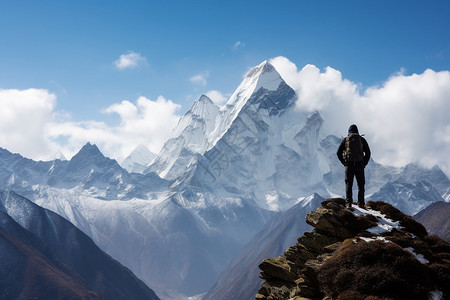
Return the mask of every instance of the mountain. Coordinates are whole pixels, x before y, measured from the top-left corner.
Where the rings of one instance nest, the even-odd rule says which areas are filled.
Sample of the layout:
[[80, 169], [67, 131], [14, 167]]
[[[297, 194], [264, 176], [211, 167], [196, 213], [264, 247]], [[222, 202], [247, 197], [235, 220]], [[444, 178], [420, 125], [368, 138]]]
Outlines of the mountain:
[[256, 234], [230, 263], [221, 275], [215, 285], [201, 300], [239, 299], [242, 300], [253, 300], [262, 282], [259, 276], [258, 264], [265, 258], [279, 255], [286, 248], [294, 243], [299, 235], [306, 231], [311, 230], [311, 226], [305, 223], [304, 219], [309, 212], [316, 209], [324, 199], [316, 194], [302, 200], [287, 211], [279, 212]]
[[130, 173], [143, 173], [146, 168], [155, 158], [156, 154], [150, 151], [147, 147], [143, 145], [139, 145], [119, 164]]
[[[129, 174], [114, 161], [104, 157], [95, 145], [87, 144], [68, 162], [55, 161], [46, 163], [32, 161], [4, 150], [0, 153], [0, 163], [4, 164], [0, 171], [0, 176], [15, 179], [1, 181], [2, 188], [11, 188], [29, 194], [34, 202], [54, 211], [68, 219], [92, 238], [103, 250], [128, 267], [164, 296], [178, 298], [180, 293], [192, 295], [205, 291], [212, 286], [223, 267], [252, 236], [269, 220], [273, 213], [258, 207], [250, 197], [237, 197], [219, 198], [212, 194], [203, 193], [196, 203], [187, 206], [177, 194], [167, 189], [168, 183], [153, 173], [143, 174]], [[120, 200], [116, 198], [109, 198], [101, 188], [118, 192], [109, 197], [122, 196]], [[140, 197], [129, 198], [132, 190], [135, 196], [138, 190], [149, 191]], [[124, 179], [118, 186], [117, 177]], [[55, 174], [60, 174], [56, 180], [52, 180]]]
[[220, 112], [218, 107], [206, 95], [202, 95], [192, 106], [179, 121], [170, 138], [164, 145], [161, 151], [153, 162], [145, 172], [155, 172], [163, 178], [170, 179], [174, 179], [182, 175], [186, 169], [194, 160], [197, 153], [202, 154], [210, 145], [212, 141], [212, 133], [216, 127], [220, 119]]
[[0, 254], [2, 268], [0, 272], [0, 299], [15, 299], [19, 298], [34, 299], [39, 298], [48, 299], [159, 299], [154, 292], [150, 289], [130, 271], [98, 248], [91, 239], [62, 217], [31, 202], [27, 199], [12, 192], [0, 191]]
[[442, 238], [448, 242], [450, 242], [450, 203], [446, 202], [435, 202], [426, 208], [413, 216], [416, 220], [424, 225], [427, 230], [429, 234], [433, 234], [438, 236]]
[[429, 236], [422, 225], [389, 204], [382, 202], [368, 202], [370, 208], [362, 209], [358, 207], [345, 209], [345, 199], [326, 199], [318, 209], [306, 215], [306, 222], [315, 228], [298, 238], [298, 242], [287, 249], [282, 256], [266, 259], [260, 264], [261, 276], [264, 280], [258, 293], [256, 299], [374, 299], [448, 299], [450, 295], [450, 288], [448, 284], [450, 277], [450, 244], [435, 236]]
[[369, 197], [369, 200], [375, 201], [379, 201], [383, 200], [393, 205], [397, 208], [405, 212], [405, 213], [413, 215], [435, 202], [444, 201], [442, 197], [432, 184], [424, 180], [420, 180], [413, 184], [403, 183], [397, 181], [386, 183], [380, 190]]
[[33, 199], [36, 193], [36, 188], [49, 186], [58, 189], [79, 189], [103, 199], [128, 199], [137, 197], [146, 198], [157, 192], [167, 189], [168, 181], [162, 179], [154, 173], [143, 174], [130, 174], [115, 161], [104, 156], [95, 144], [86, 143], [69, 161], [56, 160], [47, 162], [37, 162], [23, 157], [18, 154], [13, 154], [4, 149], [0, 148], [0, 179], [2, 183], [1, 188], [14, 190], [27, 197]]
[[[88, 143], [69, 161], [34, 162], [0, 148], [0, 188], [14, 190], [34, 202], [63, 216], [92, 238], [100, 248], [129, 268], [155, 290], [161, 298], [176, 299], [205, 293], [213, 287], [219, 276], [240, 251], [276, 214], [287, 210], [314, 193], [323, 197], [344, 195], [344, 168], [337, 159], [336, 152], [341, 139], [326, 132], [326, 122], [319, 112], [307, 112], [296, 110], [295, 103], [298, 97], [269, 62], [265, 61], [248, 72], [225, 106], [217, 107], [207, 96], [201, 96], [181, 119], [177, 127], [156, 158], [141, 174], [128, 172], [115, 161], [104, 156], [97, 146]], [[366, 195], [375, 195], [385, 185], [393, 182], [403, 186], [437, 192], [439, 196], [448, 195], [448, 179], [437, 167], [429, 171], [419, 166], [399, 168], [380, 165], [371, 159], [366, 169]], [[390, 200], [408, 204], [411, 209], [416, 205], [423, 206], [442, 199], [436, 196], [425, 201], [406, 191], [401, 197], [391, 196]]]

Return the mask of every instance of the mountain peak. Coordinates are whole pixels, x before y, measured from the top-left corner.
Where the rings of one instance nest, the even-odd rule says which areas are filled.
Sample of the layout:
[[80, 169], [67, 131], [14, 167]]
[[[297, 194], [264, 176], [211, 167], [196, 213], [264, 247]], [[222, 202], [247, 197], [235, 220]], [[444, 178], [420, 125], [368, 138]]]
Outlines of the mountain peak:
[[193, 104], [187, 114], [191, 113], [196, 115], [203, 116], [211, 110], [218, 110], [218, 108], [216, 104], [214, 104], [212, 100], [207, 96], [203, 94], [193, 103]]
[[202, 94], [196, 102], [208, 103], [209, 104], [214, 104], [212, 100], [207, 96], [204, 94]]
[[144, 145], [140, 144], [122, 161], [120, 165], [124, 168], [130, 173], [134, 172], [135, 173], [142, 173], [149, 164], [153, 161], [156, 156], [156, 154], [152, 152]]
[[74, 155], [70, 161], [87, 160], [93, 160], [102, 159], [106, 157], [101, 153], [101, 152], [97, 146], [89, 142], [84, 145], [76, 155]]
[[266, 60], [254, 68], [253, 68], [247, 73], [246, 78], [256, 80], [256, 86], [254, 90], [256, 93], [260, 88], [264, 88], [268, 90], [277, 90], [280, 84], [283, 80], [279, 74], [276, 70], [275, 67]]
[[276, 71], [273, 65], [271, 64], [266, 60], [259, 64], [258, 66], [254, 67], [247, 73], [245, 77], [251, 77], [258, 76], [264, 73], [269, 72], [269, 73], [275, 71]]
[[80, 149], [79, 154], [82, 153], [100, 154], [103, 155], [99, 149], [96, 144], [92, 144], [89, 142], [88, 142]]
[[266, 60], [260, 64], [249, 71], [245, 76], [243, 80], [237, 89], [231, 97], [227, 103], [227, 106], [230, 107], [236, 106], [236, 110], [239, 110], [253, 94], [257, 92], [262, 88], [269, 91], [277, 91], [281, 84], [285, 82], [272, 64]]

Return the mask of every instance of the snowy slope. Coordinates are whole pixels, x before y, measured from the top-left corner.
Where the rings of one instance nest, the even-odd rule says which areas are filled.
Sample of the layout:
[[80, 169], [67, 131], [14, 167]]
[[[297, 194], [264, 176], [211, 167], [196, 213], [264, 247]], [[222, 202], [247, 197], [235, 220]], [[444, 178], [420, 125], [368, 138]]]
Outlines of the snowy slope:
[[150, 151], [147, 147], [143, 145], [139, 145], [119, 164], [130, 173], [143, 173], [146, 168], [155, 158], [156, 154]]
[[155, 172], [163, 178], [169, 179], [173, 179], [181, 175], [185, 172], [186, 167], [190, 165], [194, 159], [197, 153], [203, 154], [209, 146], [211, 142], [212, 132], [220, 121], [221, 114], [218, 107], [206, 96], [202, 95], [192, 106], [190, 110], [182, 117], [173, 132], [171, 137], [164, 145], [162, 149], [154, 161], [144, 173]]

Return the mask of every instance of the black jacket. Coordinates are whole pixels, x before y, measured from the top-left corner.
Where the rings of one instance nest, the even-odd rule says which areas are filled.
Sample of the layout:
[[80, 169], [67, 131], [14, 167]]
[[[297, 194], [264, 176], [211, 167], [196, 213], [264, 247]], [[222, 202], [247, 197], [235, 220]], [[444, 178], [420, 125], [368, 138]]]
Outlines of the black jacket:
[[[366, 166], [367, 165], [370, 159], [371, 154], [369, 146], [367, 142], [364, 137], [361, 137], [361, 141], [363, 145], [364, 159], [363, 158], [364, 166]], [[346, 138], [344, 138], [341, 143], [337, 151], [337, 155], [339, 159], [344, 166], [346, 166], [346, 163], [344, 158], [345, 144]]]

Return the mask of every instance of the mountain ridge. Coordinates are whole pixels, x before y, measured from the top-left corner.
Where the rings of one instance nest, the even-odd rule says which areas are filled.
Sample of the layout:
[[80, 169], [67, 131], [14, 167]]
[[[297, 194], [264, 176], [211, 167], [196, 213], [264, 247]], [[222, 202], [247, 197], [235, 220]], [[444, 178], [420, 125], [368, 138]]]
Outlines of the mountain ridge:
[[[8, 282], [12, 285], [3, 286], [0, 293], [14, 298], [20, 295], [24, 296], [48, 298], [49, 297], [73, 299], [127, 299], [134, 298], [159, 300], [154, 292], [150, 289], [129, 270], [100, 250], [93, 241], [68, 221], [55, 213], [40, 207], [27, 199], [9, 191], [0, 191], [0, 223], [2, 259], [26, 257], [26, 263], [14, 263], [9, 273], [0, 272], [2, 282]], [[11, 282], [10, 278], [15, 278], [16, 282]], [[5, 246], [11, 250], [5, 252]]]

